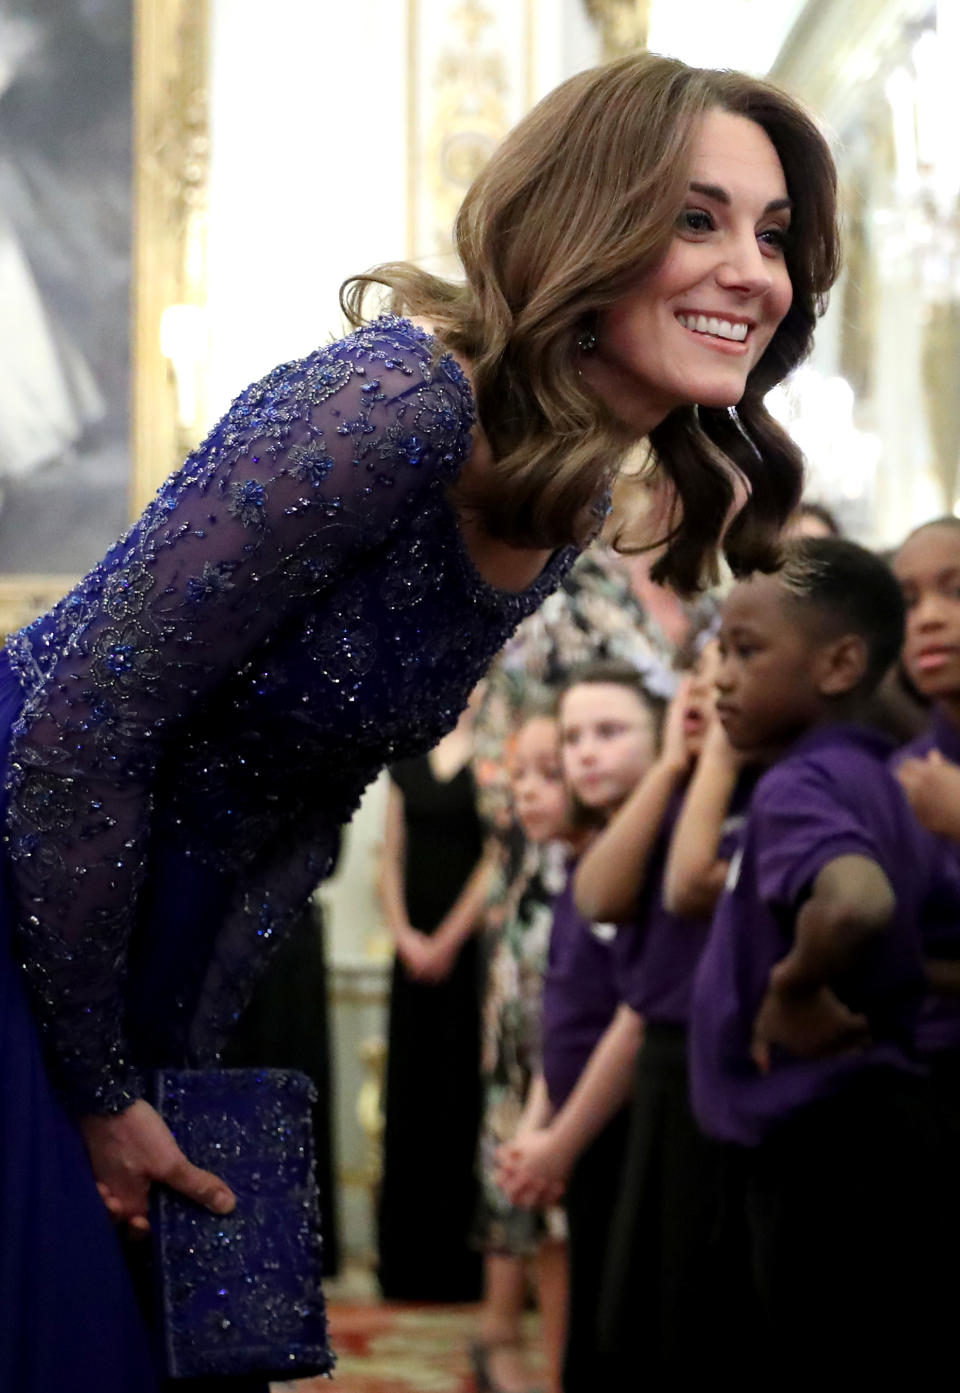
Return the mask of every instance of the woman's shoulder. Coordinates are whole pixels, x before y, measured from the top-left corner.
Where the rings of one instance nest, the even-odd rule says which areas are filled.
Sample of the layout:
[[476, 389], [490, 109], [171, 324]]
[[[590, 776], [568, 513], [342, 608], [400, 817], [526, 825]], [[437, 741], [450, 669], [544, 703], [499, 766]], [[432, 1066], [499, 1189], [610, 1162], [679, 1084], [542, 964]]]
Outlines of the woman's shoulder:
[[471, 383], [461, 364], [434, 336], [408, 318], [386, 314], [316, 348], [306, 356], [282, 362], [251, 383], [234, 398], [220, 426], [239, 429], [245, 435], [266, 425], [268, 435], [280, 431], [316, 408], [326, 406], [349, 425], [374, 416], [381, 424], [385, 416], [402, 412], [406, 420], [414, 422], [426, 439], [467, 435], [477, 420]]
[[431, 389], [457, 404], [468, 423], [473, 424], [476, 414], [471, 380], [466, 366], [423, 322], [399, 315], [384, 315], [357, 328], [350, 333], [317, 350], [314, 358], [348, 362], [363, 375], [374, 374], [380, 391], [404, 396], [411, 387]]

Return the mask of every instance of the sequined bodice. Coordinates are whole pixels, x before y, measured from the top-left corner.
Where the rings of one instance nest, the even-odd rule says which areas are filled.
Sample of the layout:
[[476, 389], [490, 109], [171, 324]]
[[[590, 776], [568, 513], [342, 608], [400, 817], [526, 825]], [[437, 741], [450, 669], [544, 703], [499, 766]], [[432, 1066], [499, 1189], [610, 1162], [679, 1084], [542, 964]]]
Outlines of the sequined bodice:
[[364, 787], [384, 763], [425, 750], [452, 726], [474, 684], [511, 631], [556, 585], [573, 559], [572, 549], [556, 554], [536, 583], [519, 596], [495, 590], [474, 571], [447, 493], [469, 449], [474, 413], [469, 386], [456, 362], [410, 322], [389, 316], [249, 387], [111, 553], [54, 610], [11, 639], [7, 649], [26, 696], [10, 760], [7, 835], [26, 966], [66, 1091], [75, 1108], [114, 1109], [137, 1091], [124, 986], [128, 941], [138, 933], [138, 895], [161, 848], [170, 846], [230, 884], [230, 907], [197, 971], [202, 982], [183, 1027], [195, 1059], [209, 1058], [239, 1010], [264, 956], [328, 868], [338, 826], [350, 816]]

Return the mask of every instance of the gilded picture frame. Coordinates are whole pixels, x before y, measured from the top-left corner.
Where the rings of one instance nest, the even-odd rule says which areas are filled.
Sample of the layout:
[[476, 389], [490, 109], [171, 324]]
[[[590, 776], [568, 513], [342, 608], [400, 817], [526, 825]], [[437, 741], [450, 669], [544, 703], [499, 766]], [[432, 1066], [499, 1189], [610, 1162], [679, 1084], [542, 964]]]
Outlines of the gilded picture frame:
[[[125, 31], [131, 46], [128, 65], [130, 137], [132, 143], [130, 192], [129, 335], [121, 335], [129, 361], [119, 366], [117, 379], [129, 383], [129, 402], [120, 404], [127, 444], [120, 465], [126, 478], [116, 480], [120, 495], [115, 505], [121, 527], [136, 515], [164, 477], [176, 466], [195, 442], [192, 429], [179, 423], [177, 382], [171, 358], [169, 330], [189, 319], [189, 308], [204, 305], [206, 290], [206, 223], [209, 147], [207, 109], [209, 46], [209, 0], [131, 0]], [[10, 633], [53, 604], [78, 577], [78, 571], [55, 566], [57, 547], [46, 542], [42, 568], [9, 570], [0, 556], [0, 634]], [[20, 7], [25, 20], [17, 31], [17, 4], [0, 5], [0, 21], [8, 17], [8, 52], [26, 51], [30, 26], [45, 7]], [[51, 23], [60, 23], [64, 8], [59, 3], [50, 9]], [[51, 526], [72, 527], [68, 511]], [[193, 412], [193, 419], [203, 420], [203, 409]]]

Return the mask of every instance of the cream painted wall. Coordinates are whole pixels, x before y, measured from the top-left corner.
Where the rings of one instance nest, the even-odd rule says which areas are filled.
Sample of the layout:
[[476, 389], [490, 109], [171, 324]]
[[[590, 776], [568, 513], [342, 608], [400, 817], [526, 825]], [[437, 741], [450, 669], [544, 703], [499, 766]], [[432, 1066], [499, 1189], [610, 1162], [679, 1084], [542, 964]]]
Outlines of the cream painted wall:
[[400, 0], [368, 0], [352, 5], [316, 0], [212, 0], [211, 157], [209, 244], [209, 300], [212, 363], [210, 405], [215, 414], [250, 380], [282, 360], [308, 352], [341, 327], [336, 293], [343, 278], [376, 262], [405, 254], [406, 5]]
[[735, 68], [760, 75], [770, 68], [794, 21], [804, 7], [805, 0], [651, 0], [649, 42], [652, 50], [680, 58], [687, 63], [700, 66]]

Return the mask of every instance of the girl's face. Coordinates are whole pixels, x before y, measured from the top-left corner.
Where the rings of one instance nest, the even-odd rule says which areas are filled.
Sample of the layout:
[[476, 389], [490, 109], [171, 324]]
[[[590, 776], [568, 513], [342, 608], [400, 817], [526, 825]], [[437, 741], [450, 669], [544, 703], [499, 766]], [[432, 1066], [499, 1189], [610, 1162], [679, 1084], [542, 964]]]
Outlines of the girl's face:
[[509, 771], [515, 812], [525, 836], [532, 842], [545, 842], [562, 835], [567, 821], [567, 804], [560, 759], [558, 722], [552, 717], [535, 717], [525, 723], [518, 732], [514, 742]]
[[653, 714], [634, 691], [617, 683], [590, 683], [574, 685], [563, 697], [560, 712], [560, 729], [563, 769], [568, 786], [581, 803], [590, 808], [612, 812], [622, 803], [647, 771], [656, 754], [656, 730]]
[[927, 526], [908, 539], [896, 558], [893, 569], [902, 587], [907, 611], [906, 633], [903, 660], [912, 681], [923, 695], [935, 699], [960, 698], [960, 528], [948, 524]]
[[597, 329], [597, 348], [583, 359], [582, 373], [616, 413], [635, 427], [648, 430], [676, 407], [696, 403], [713, 408], [734, 405], [743, 397], [748, 375], [764, 353], [791, 304], [793, 292], [785, 255], [791, 207], [779, 154], [764, 130], [750, 119], [715, 109], [704, 115], [695, 139], [688, 191], [671, 246], [658, 268], [601, 315]]
[[714, 639], [705, 645], [690, 670], [687, 682], [687, 698], [683, 713], [683, 731], [688, 751], [696, 758], [701, 752], [709, 724], [714, 714], [716, 694], [715, 683], [719, 665], [719, 642]]

